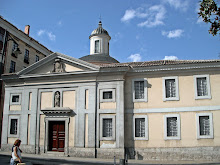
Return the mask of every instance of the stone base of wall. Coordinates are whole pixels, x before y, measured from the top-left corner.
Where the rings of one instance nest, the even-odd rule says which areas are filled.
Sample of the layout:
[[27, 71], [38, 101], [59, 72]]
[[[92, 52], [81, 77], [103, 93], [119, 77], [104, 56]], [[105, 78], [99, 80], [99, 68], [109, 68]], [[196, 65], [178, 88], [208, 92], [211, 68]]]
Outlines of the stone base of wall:
[[170, 161], [168, 160], [177, 161], [181, 160], [194, 161], [198, 160], [201, 161], [220, 161], [220, 147], [193, 147], [191, 148], [147, 148], [143, 149], [139, 148], [127, 148], [126, 151], [127, 155], [128, 153], [128, 158], [133, 158], [141, 160], [161, 160]]
[[124, 148], [121, 149], [117, 148], [112, 149], [114, 148], [98, 148], [97, 151], [97, 158], [109, 159], [113, 159], [115, 155], [116, 159], [124, 159]]
[[[23, 153], [26, 153], [35, 154], [35, 146], [33, 145], [21, 145], [20, 147]], [[1, 151], [8, 151], [6, 152], [10, 151], [11, 153], [12, 149], [12, 146], [14, 145], [10, 144], [2, 144], [1, 149]]]
[[69, 156], [76, 157], [82, 157], [91, 158], [95, 158], [95, 149], [93, 148], [81, 148], [69, 147]]

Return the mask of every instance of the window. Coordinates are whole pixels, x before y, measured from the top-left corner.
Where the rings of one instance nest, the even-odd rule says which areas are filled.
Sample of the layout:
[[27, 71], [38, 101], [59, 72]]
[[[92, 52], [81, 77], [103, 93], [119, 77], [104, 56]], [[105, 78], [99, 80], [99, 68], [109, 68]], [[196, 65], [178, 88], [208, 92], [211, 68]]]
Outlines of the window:
[[16, 51], [18, 47], [18, 44], [14, 42], [13, 45], [12, 51]]
[[99, 40], [96, 40], [95, 43], [95, 53], [100, 53], [100, 44]]
[[10, 130], [10, 134], [15, 135], [17, 135], [17, 129], [18, 119], [11, 119]]
[[12, 61], [11, 61], [9, 73], [14, 73], [15, 71], [16, 62]]
[[115, 115], [101, 115], [100, 118], [100, 140], [115, 140]]
[[133, 123], [134, 127], [133, 126], [134, 134], [134, 140], [148, 140], [148, 119], [146, 115], [135, 115], [133, 119]]
[[24, 62], [28, 64], [29, 64], [29, 50], [25, 49]]
[[165, 140], [176, 139], [176, 140], [180, 139], [180, 118], [178, 114], [175, 115], [175, 114], [171, 115], [165, 115], [164, 118], [164, 136]]
[[195, 93], [195, 99], [211, 99], [210, 88], [209, 76], [207, 75], [196, 75], [195, 77], [194, 75], [194, 79]]
[[38, 62], [39, 60], [39, 56], [37, 54], [36, 57], [35, 62]]
[[115, 102], [115, 89], [100, 89], [100, 102]]
[[103, 99], [112, 99], [112, 91], [106, 91], [104, 92], [103, 93]]
[[175, 100], [179, 100], [179, 94], [178, 90], [179, 92], [178, 85], [178, 77], [163, 77], [163, 100], [166, 101]]
[[21, 104], [21, 94], [11, 94], [11, 99], [10, 104], [13, 105], [17, 105]]
[[212, 117], [212, 113], [198, 113], [197, 115], [196, 113], [197, 123], [197, 139], [206, 138], [213, 138], [213, 130]]
[[19, 135], [19, 116], [9, 116], [9, 122], [8, 133], [8, 137], [18, 137]]
[[133, 81], [132, 79], [132, 83], [133, 97], [133, 102], [143, 101], [147, 101], [147, 80], [145, 79], [134, 79]]

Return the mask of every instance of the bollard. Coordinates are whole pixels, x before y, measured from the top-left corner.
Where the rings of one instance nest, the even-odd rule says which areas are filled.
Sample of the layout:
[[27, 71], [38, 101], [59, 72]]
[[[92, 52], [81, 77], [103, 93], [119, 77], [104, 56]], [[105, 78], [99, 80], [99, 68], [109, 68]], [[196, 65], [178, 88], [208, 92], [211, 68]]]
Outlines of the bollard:
[[120, 159], [119, 165], [125, 165], [125, 159]]

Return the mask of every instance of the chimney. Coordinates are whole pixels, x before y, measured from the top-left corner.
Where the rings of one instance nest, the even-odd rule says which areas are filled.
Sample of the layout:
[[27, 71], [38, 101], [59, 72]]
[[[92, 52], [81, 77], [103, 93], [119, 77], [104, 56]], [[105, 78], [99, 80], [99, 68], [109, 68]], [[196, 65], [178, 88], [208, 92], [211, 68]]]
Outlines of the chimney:
[[26, 25], [25, 28], [25, 29], [24, 33], [28, 35], [29, 35], [30, 29], [30, 25]]

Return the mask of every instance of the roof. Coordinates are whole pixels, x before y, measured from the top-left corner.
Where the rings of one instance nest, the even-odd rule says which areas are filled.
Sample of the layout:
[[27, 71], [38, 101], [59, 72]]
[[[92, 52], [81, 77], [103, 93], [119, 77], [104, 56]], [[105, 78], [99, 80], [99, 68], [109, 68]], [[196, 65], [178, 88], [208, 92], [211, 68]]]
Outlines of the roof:
[[117, 60], [112, 57], [108, 55], [100, 54], [96, 54], [92, 55], [87, 55], [80, 58], [81, 60], [92, 63], [99, 63], [100, 65], [102, 64], [115, 63], [119, 63]]
[[1, 19], [11, 25], [12, 27], [21, 32], [25, 35], [31, 40], [35, 42], [44, 48], [48, 50], [48, 51], [52, 53], [53, 51], [50, 50], [46, 47], [33, 38], [31, 37], [23, 31], [19, 29], [11, 23], [9, 22], [0, 15], [0, 19]]
[[100, 64], [100, 67], [103, 68], [107, 68], [124, 67], [141, 67], [156, 66], [173, 65], [188, 64], [192, 64], [207, 63], [211, 63], [220, 62], [220, 60], [218, 59], [214, 60], [164, 60], [152, 61], [136, 62], [120, 63], [104, 64]]
[[98, 28], [97, 28], [94, 30], [92, 32], [89, 38], [91, 38], [93, 36], [103, 34], [108, 35], [110, 37], [107, 31], [107, 29], [106, 31], [103, 27], [102, 29], [102, 22], [100, 21], [98, 25], [99, 25]]

